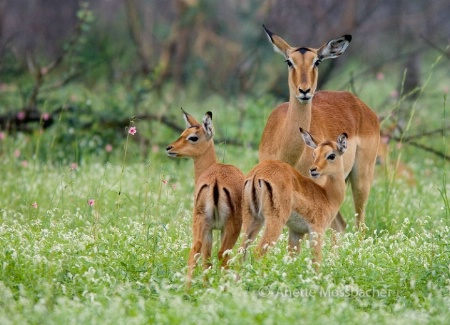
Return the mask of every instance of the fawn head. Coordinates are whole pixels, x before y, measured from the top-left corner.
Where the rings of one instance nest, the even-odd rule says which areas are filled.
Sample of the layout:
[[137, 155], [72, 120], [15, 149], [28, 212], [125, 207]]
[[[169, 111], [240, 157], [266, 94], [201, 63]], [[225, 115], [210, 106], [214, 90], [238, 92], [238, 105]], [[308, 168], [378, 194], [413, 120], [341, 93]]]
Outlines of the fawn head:
[[340, 134], [335, 142], [333, 141], [325, 141], [319, 144], [318, 145], [309, 133], [300, 128], [301, 133], [306, 145], [314, 149], [313, 156], [314, 161], [310, 169], [310, 174], [312, 178], [318, 178], [323, 175], [331, 175], [344, 172], [342, 154], [347, 150], [347, 141], [348, 137], [346, 133]]
[[166, 152], [169, 157], [188, 157], [195, 158], [202, 155], [207, 149], [211, 145], [214, 132], [212, 121], [212, 114], [210, 111], [206, 112], [202, 120], [201, 124], [193, 117], [182, 109], [183, 114], [186, 124], [186, 128], [177, 140], [166, 147]]

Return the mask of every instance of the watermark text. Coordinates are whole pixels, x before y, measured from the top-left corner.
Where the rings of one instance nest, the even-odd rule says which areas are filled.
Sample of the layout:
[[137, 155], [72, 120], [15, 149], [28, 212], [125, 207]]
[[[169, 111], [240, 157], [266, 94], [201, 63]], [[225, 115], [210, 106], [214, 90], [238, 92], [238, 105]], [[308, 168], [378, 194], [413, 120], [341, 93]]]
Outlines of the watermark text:
[[383, 299], [399, 295], [396, 290], [380, 288], [360, 289], [351, 288], [345, 289], [327, 289], [321, 288], [316, 290], [304, 288], [305, 289], [299, 289], [281, 288], [273, 289], [267, 285], [258, 289], [258, 295], [263, 298], [275, 298], [279, 299], [298, 298], [325, 297], [323, 298], [368, 298]]

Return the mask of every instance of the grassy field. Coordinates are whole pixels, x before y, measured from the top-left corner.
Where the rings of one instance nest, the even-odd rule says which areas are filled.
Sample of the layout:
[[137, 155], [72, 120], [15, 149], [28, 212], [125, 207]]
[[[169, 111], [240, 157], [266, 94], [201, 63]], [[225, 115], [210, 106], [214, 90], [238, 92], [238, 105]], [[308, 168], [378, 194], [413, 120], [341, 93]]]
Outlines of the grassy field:
[[[242, 265], [237, 248], [233, 251], [229, 270], [220, 270], [214, 260], [214, 267], [203, 274], [200, 268], [196, 270], [193, 287], [187, 292], [184, 286], [187, 257], [191, 242], [191, 222], [193, 170], [191, 161], [168, 159], [163, 148], [178, 136], [176, 132], [155, 122], [134, 121], [138, 134], [130, 135], [126, 130], [109, 136], [119, 139], [107, 148], [109, 138], [78, 134], [58, 123], [49, 131], [14, 136], [4, 133], [0, 142], [0, 324], [110, 324], [181, 323], [188, 324], [219, 323], [223, 324], [250, 323], [275, 324], [291, 322], [319, 323], [444, 324], [450, 319], [450, 205], [449, 162], [432, 154], [408, 145], [392, 144], [391, 161], [386, 168], [378, 167], [367, 211], [367, 228], [364, 235], [355, 231], [350, 189], [342, 209], [349, 224], [348, 232], [339, 237], [339, 246], [333, 249], [327, 236], [321, 273], [313, 272], [309, 248], [294, 258], [288, 254], [286, 233], [263, 260], [250, 259]], [[215, 96], [201, 97], [193, 91], [174, 94], [169, 87], [166, 91], [170, 108], [168, 113], [179, 126], [183, 124], [180, 105], [199, 119], [206, 110], [213, 110], [217, 142], [216, 148], [221, 161], [239, 166], [246, 173], [257, 161], [257, 146], [266, 118], [277, 101], [270, 97], [225, 99]], [[407, 108], [407, 129], [410, 135], [450, 124], [443, 88], [450, 79], [439, 69], [415, 102], [389, 96], [391, 81], [372, 79], [358, 85], [362, 98], [380, 114]], [[106, 100], [106, 95], [78, 86], [60, 95], [62, 101], [89, 104], [100, 112], [115, 99], [120, 107], [126, 101], [124, 89]], [[420, 141], [448, 154], [448, 141], [444, 135], [424, 138]], [[414, 175], [412, 181], [395, 175], [397, 162], [405, 163]], [[151, 139], [151, 146], [145, 156], [137, 139], [139, 135]], [[73, 147], [66, 145], [60, 138], [73, 132], [78, 140]], [[143, 103], [148, 106], [159, 106], [158, 98], [151, 96]], [[239, 139], [244, 145], [236, 146], [227, 143], [226, 139]]]

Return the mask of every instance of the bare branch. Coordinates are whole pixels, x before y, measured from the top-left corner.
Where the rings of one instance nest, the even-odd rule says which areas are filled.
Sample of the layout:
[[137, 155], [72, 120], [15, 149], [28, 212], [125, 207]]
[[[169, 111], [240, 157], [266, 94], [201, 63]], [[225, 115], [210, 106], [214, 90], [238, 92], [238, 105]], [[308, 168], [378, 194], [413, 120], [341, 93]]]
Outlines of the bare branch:
[[436, 135], [436, 134], [444, 136], [445, 135], [445, 131], [449, 128], [438, 128], [440, 129], [430, 130], [432, 131], [425, 132], [418, 134], [406, 137], [404, 137], [402, 142], [405, 143], [411, 142], [412, 140], [419, 139], [423, 137], [432, 136]]
[[420, 36], [428, 45], [436, 50], [440, 53], [447, 57], [449, 60], [450, 58], [450, 54], [449, 47], [448, 45], [446, 49], [443, 49], [437, 45], [424, 35], [422, 34], [420, 34]]
[[36, 105], [38, 95], [41, 88], [44, 82], [44, 78], [55, 70], [71, 52], [79, 41], [81, 36], [83, 32], [83, 24], [85, 23], [84, 19], [79, 17], [76, 24], [74, 32], [69, 42], [63, 49], [57, 57], [51, 62], [45, 66], [41, 67], [33, 62], [34, 61], [31, 56], [27, 56], [27, 60], [29, 68], [31, 73], [35, 75], [35, 81], [32, 92], [29, 98], [28, 102], [26, 106], [26, 110], [32, 110]]
[[450, 161], [450, 156], [445, 154], [445, 153], [439, 151], [432, 148], [416, 142], [414, 141], [407, 142], [407, 143], [413, 146], [424, 150], [428, 152], [430, 152], [438, 156], [439, 157], [443, 158], [448, 161]]
[[129, 31], [131, 35], [131, 38], [137, 49], [139, 58], [141, 62], [141, 69], [144, 74], [148, 74], [151, 70], [148, 64], [150, 60], [149, 56], [146, 50], [145, 50], [142, 33], [142, 22], [138, 14], [138, 10], [136, 0], [124, 0]]

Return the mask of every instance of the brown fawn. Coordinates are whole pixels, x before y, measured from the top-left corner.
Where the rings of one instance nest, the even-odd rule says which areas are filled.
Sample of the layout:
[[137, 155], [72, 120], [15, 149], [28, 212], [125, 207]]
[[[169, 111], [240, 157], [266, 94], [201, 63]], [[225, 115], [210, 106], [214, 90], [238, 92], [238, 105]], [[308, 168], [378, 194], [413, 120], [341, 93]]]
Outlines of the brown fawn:
[[[292, 47], [283, 39], [264, 27], [266, 33], [275, 50], [283, 56], [288, 66], [288, 83], [290, 95], [289, 102], [281, 104], [271, 113], [264, 129], [259, 148], [259, 161], [272, 160], [281, 160], [295, 167], [303, 175], [308, 176], [308, 170], [312, 163], [311, 151], [298, 136], [298, 131], [300, 127], [312, 133], [318, 141], [333, 139], [345, 131], [348, 135], [348, 149], [344, 159], [344, 166], [345, 176], [351, 183], [357, 226], [361, 226], [365, 220], [365, 210], [373, 178], [380, 133], [380, 128], [377, 116], [372, 110], [353, 94], [347, 91], [316, 91], [318, 78], [318, 66], [323, 60], [336, 58], [344, 53], [352, 38], [349, 34], [329, 41], [319, 48], [303, 47]], [[336, 219], [332, 224], [333, 230], [344, 231], [346, 224], [339, 212]]]
[[269, 246], [273, 245], [278, 239], [285, 224], [289, 229], [289, 249], [300, 251], [300, 241], [307, 234], [316, 233], [314, 248], [314, 261], [320, 264], [323, 238], [325, 231], [330, 225], [344, 200], [345, 190], [345, 180], [343, 154], [346, 150], [348, 137], [346, 133], [342, 133], [337, 137], [337, 141], [325, 141], [317, 145], [310, 134], [300, 128], [301, 133], [305, 144], [313, 149], [313, 162], [310, 167], [309, 171], [311, 178], [304, 177], [292, 166], [284, 162], [276, 160], [265, 160], [254, 167], [249, 173], [244, 183], [243, 204], [243, 231], [244, 235], [242, 245], [245, 253], [249, 243], [254, 240], [265, 223], [265, 229], [257, 248], [257, 255], [263, 255]]
[[221, 231], [221, 245], [218, 254], [222, 266], [226, 267], [229, 259], [228, 254], [223, 254], [228, 250], [232, 249], [238, 239], [242, 223], [242, 190], [244, 179], [243, 173], [236, 166], [218, 163], [213, 139], [214, 130], [212, 120], [212, 113], [208, 111], [204, 116], [201, 124], [189, 114], [183, 111], [183, 115], [187, 126], [178, 139], [166, 148], [167, 155], [171, 157], [184, 158], [192, 158], [194, 162], [194, 176], [195, 184], [193, 218], [193, 241], [188, 260], [188, 269], [186, 282], [187, 288], [191, 285], [193, 272], [196, 262], [197, 256], [201, 251], [204, 269], [212, 266], [210, 261], [213, 237], [211, 232], [216, 229]]

